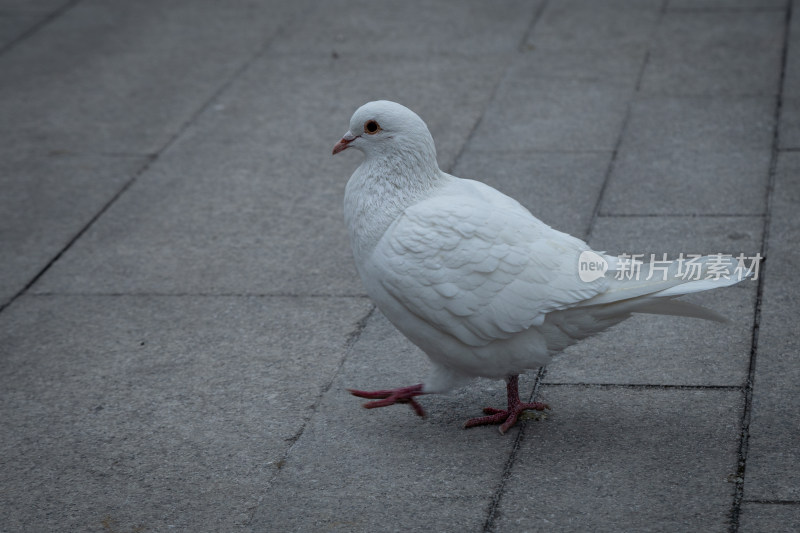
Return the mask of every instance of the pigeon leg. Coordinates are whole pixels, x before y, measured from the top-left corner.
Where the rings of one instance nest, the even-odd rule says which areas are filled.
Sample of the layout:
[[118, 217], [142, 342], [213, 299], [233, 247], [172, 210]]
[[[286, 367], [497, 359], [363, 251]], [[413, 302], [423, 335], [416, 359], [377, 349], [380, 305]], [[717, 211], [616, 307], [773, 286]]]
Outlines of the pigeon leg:
[[363, 398], [377, 400], [366, 403], [362, 406], [368, 409], [383, 407], [397, 403], [409, 403], [418, 416], [424, 417], [425, 413], [422, 407], [413, 397], [424, 394], [422, 384], [416, 385], [394, 389], [373, 391], [364, 391], [349, 389], [347, 390], [355, 396]]
[[531, 409], [540, 411], [550, 408], [547, 404], [539, 402], [526, 403], [521, 401], [519, 397], [518, 386], [518, 375], [507, 377], [508, 410], [503, 410], [490, 407], [484, 408], [484, 412], [489, 416], [474, 418], [467, 420], [463, 427], [468, 428], [480, 425], [495, 424], [501, 424], [499, 430], [502, 435], [515, 424], [519, 416], [524, 410]]

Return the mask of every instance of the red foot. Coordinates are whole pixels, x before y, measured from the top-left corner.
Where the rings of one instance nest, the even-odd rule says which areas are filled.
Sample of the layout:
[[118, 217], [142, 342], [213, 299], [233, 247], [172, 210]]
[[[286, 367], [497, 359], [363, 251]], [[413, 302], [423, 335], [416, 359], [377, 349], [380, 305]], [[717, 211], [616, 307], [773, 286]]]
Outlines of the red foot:
[[550, 408], [547, 404], [539, 402], [525, 403], [520, 401], [518, 390], [518, 375], [508, 377], [507, 382], [508, 410], [503, 410], [490, 407], [484, 408], [484, 412], [489, 416], [474, 418], [467, 420], [463, 427], [468, 428], [480, 425], [495, 424], [501, 424], [499, 430], [501, 434], [506, 433], [516, 423], [519, 416], [524, 410], [530, 409], [542, 411]]
[[355, 396], [368, 399], [376, 399], [379, 401], [373, 401], [363, 404], [363, 407], [369, 409], [388, 406], [397, 403], [409, 403], [418, 416], [424, 417], [425, 413], [422, 407], [413, 397], [424, 394], [422, 391], [423, 385], [420, 384], [412, 386], [388, 390], [370, 391], [364, 391], [349, 389], [347, 390]]

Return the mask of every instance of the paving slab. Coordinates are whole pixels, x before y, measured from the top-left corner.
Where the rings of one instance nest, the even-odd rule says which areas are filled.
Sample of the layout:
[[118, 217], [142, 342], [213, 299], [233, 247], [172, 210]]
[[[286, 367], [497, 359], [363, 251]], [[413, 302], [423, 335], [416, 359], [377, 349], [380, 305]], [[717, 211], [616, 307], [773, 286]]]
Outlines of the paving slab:
[[655, 1], [636, 2], [621, 0], [608, 2], [562, 1], [548, 3], [534, 29], [529, 35], [522, 54], [515, 59], [512, 69], [528, 76], [522, 82], [532, 82], [538, 79], [557, 79], [567, 83], [576, 81], [602, 85], [615, 85], [632, 90], [635, 86], [647, 52], [648, 41], [658, 22], [660, 3]]
[[0, 440], [3, 473], [0, 494], [0, 520], [7, 531], [79, 531], [140, 530], [227, 531], [247, 521], [266, 479], [278, 471], [280, 461], [342, 361], [347, 335], [372, 306], [365, 298], [339, 299], [164, 297], [35, 297], [23, 297], [4, 312], [0, 328], [0, 407], [3, 413]]
[[516, 151], [610, 151], [614, 149], [627, 111], [627, 103], [635, 86], [648, 37], [657, 22], [659, 9], [657, 2], [631, 2], [622, 0], [608, 3], [566, 2], [548, 3], [522, 50], [511, 64], [469, 145], [467, 150]]
[[613, 53], [603, 53], [591, 47], [581, 48], [554, 48], [529, 42], [515, 58], [510, 67], [510, 76], [523, 76], [533, 84], [537, 80], [555, 80], [565, 83], [583, 83], [614, 87], [631, 90], [635, 88], [640, 71], [644, 62], [646, 51], [646, 47], [633, 47], [617, 50]]
[[[652, 315], [637, 315], [606, 332], [569, 348], [548, 367], [546, 381], [556, 383], [607, 383], [718, 386], [742, 387], [747, 380], [751, 347], [751, 334], [757, 286], [754, 281], [744, 281], [735, 286], [681, 298], [714, 310], [730, 320], [729, 324], [687, 318]], [[589, 244], [595, 249], [604, 250], [614, 255], [644, 253], [647, 262], [653, 253], [658, 261], [666, 253], [668, 259], [677, 259], [681, 252], [687, 254], [744, 253], [747, 258], [758, 253], [763, 223], [760, 217], [600, 217], [596, 222]]]
[[168, 4], [150, 1], [110, 5], [101, 1], [87, 0], [79, 3], [15, 48], [13, 53], [0, 56], [0, 67], [4, 80], [0, 87], [0, 113], [4, 118], [0, 141], [11, 150], [27, 149], [33, 145], [45, 150], [88, 152], [150, 154], [160, 149], [225, 82], [275, 34], [300, 7], [296, 4], [249, 4], [245, 2], [182, 1]]
[[0, 50], [3, 50], [17, 39], [43, 22], [63, 8], [68, 7], [70, 0], [4, 0], [0, 5]]
[[487, 152], [480, 150], [470, 150], [462, 155], [453, 171], [459, 177], [483, 181], [517, 200], [541, 220], [559, 230], [581, 238], [585, 238], [611, 157], [611, 152], [538, 152], [530, 153], [508, 152]]
[[643, 95], [635, 98], [632, 105], [631, 115], [621, 149], [640, 150], [686, 151], [690, 150], [713, 153], [727, 153], [750, 149], [754, 150], [771, 149], [774, 123], [774, 97], [680, 97]]
[[[800, 22], [796, 16], [792, 16], [789, 22], [789, 32], [786, 47], [786, 62], [784, 72], [785, 77], [782, 92], [784, 97], [800, 97], [800, 63], [798, 62], [800, 51]], [[798, 4], [797, 0], [791, 0], [792, 14], [797, 13]]]
[[652, 390], [563, 386], [544, 386], [540, 395], [554, 409], [543, 422], [528, 423], [510, 475], [503, 490], [494, 531], [722, 531], [726, 529], [734, 486], [727, 477], [736, 471], [741, 395], [738, 391], [702, 390]]
[[689, 11], [702, 10], [750, 10], [773, 9], [784, 9], [787, 4], [787, 0], [670, 0], [667, 5], [667, 10], [672, 11], [685, 10]]
[[648, 216], [599, 216], [596, 221], [589, 242], [592, 248], [605, 251], [613, 255], [626, 254], [644, 254], [643, 260], [649, 261], [652, 253], [659, 260], [665, 252], [668, 259], [677, 259], [682, 252], [686, 258], [690, 254], [731, 254], [737, 257], [741, 252], [748, 258], [759, 252], [764, 221], [760, 216], [678, 216], [670, 217]]
[[3, 192], [0, 196], [0, 214], [2, 221], [0, 236], [3, 252], [0, 258], [0, 306], [6, 303], [21, 290], [89, 223], [92, 218], [147, 162], [147, 158], [130, 156], [120, 157], [33, 152], [29, 153], [12, 153], [0, 149], [0, 186]]
[[536, 48], [551, 51], [583, 51], [595, 54], [598, 58], [609, 53], [613, 55], [624, 54], [633, 50], [645, 48], [659, 20], [662, 2], [658, 0], [607, 0], [603, 2], [589, 2], [585, 0], [565, 0], [557, 2], [549, 2], [536, 27], [529, 37], [528, 43]]
[[739, 522], [739, 532], [744, 533], [794, 533], [800, 529], [800, 505], [768, 504], [745, 502], [742, 506]]
[[[542, 78], [537, 80], [514, 77], [504, 79], [470, 142], [468, 149], [504, 151], [609, 151], [613, 149], [624, 120], [629, 95], [621, 88], [599, 86], [593, 83], [584, 83], [577, 81], [567, 83]], [[593, 117], [589, 122], [587, 116]]]
[[800, 477], [795, 466], [800, 462], [800, 427], [797, 422], [797, 413], [800, 408], [800, 400], [797, 395], [800, 378], [800, 348], [796, 333], [796, 317], [800, 309], [797, 298], [792, 289], [800, 261], [800, 256], [796, 244], [800, 238], [800, 223], [796, 214], [800, 195], [800, 153], [781, 153], [776, 178], [764, 288], [752, 406], [752, 417], [745, 483], [745, 498], [752, 500], [769, 500], [800, 501]]
[[[17, 288], [53, 251], [149, 157], [153, 163], [35, 285], [0, 314], [0, 530], [161, 531], [262, 531], [485, 530], [497, 531], [562, 530], [726, 530], [736, 499], [739, 440], [756, 285], [751, 282], [691, 298], [732, 318], [731, 326], [671, 317], [637, 317], [567, 353], [552, 364], [537, 394], [554, 408], [544, 418], [525, 421], [502, 438], [492, 426], [462, 431], [463, 421], [506, 399], [502, 381], [478, 380], [454, 393], [421, 398], [429, 417], [421, 420], [407, 406], [365, 411], [346, 388], [382, 388], [419, 383], [430, 364], [366, 299], [352, 264], [341, 212], [343, 185], [362, 157], [357, 152], [329, 155], [356, 107], [377, 97], [399, 101], [418, 111], [431, 127], [443, 169], [484, 180], [518, 198], [540, 218], [611, 252], [754, 252], [760, 249], [783, 33], [787, 13], [785, 0], [584, 0], [383, 4], [364, 0], [291, 3], [255, 0], [116, 3], [82, 0], [0, 56], [1, 170], [3, 220], [13, 220], [10, 242], [23, 251], [1, 259], [0, 277]], [[779, 530], [797, 522], [795, 368], [793, 274], [800, 262], [789, 249], [798, 241], [794, 178], [799, 70], [793, 61], [799, 17], [794, 15], [782, 102], [781, 160], [770, 233], [774, 239], [766, 278], [740, 531]], [[43, 17], [63, 4], [55, 0], [9, 0], [0, 9], [0, 20]], [[522, 396], [530, 396], [535, 378], [522, 376]], [[601, 217], [592, 218], [601, 193]]]
[[696, 150], [663, 151], [658, 149], [645, 150], [625, 146], [617, 157], [602, 205], [602, 214], [646, 215], [651, 214], [682, 215], [731, 215], [762, 215], [766, 209], [767, 181], [770, 162], [770, 152], [766, 149], [716, 153]]
[[731, 95], [759, 95], [772, 96], [777, 93], [781, 69], [785, 13], [781, 10], [704, 11], [668, 12], [662, 19], [653, 41], [640, 87], [644, 94], [693, 95], [712, 94], [716, 96]]
[[[464, 430], [461, 425], [467, 418], [480, 415], [482, 406], [504, 402], [505, 388], [501, 381], [479, 380], [472, 385], [448, 395], [425, 396], [419, 400], [429, 415], [424, 419], [417, 417], [408, 406], [400, 405], [374, 410], [360, 408], [364, 401], [349, 395], [347, 388], [369, 390], [410, 385], [422, 381], [429, 368], [428, 360], [377, 311], [370, 319], [305, 431], [290, 449], [279, 472], [264, 495], [251, 523], [254, 530], [287, 531], [372, 531], [377, 529], [391, 531], [427, 530], [448, 531], [480, 530], [485, 520], [488, 504], [500, 480], [506, 459], [514, 442], [513, 436], [501, 436], [495, 428], [487, 427]], [[520, 389], [530, 391], [530, 382], [526, 380]]]
[[385, 62], [399, 56], [472, 56], [476, 54], [508, 54], [516, 49], [543, 0], [528, 1], [514, 0], [499, 6], [472, 0], [455, 4], [445, 2], [429, 3], [421, 10], [419, 4], [412, 2], [393, 4], [360, 0], [333, 0], [316, 5], [314, 9], [306, 11], [294, 37], [278, 41], [273, 48], [275, 53], [310, 56], [320, 55], [342, 57], [355, 56], [375, 62]]
[[[439, 144], [442, 167], [450, 166], [482, 110], [494, 81], [486, 73], [500, 68], [489, 66], [477, 73], [474, 58], [421, 61], [416, 57], [385, 63], [371, 63], [355, 57], [294, 60], [268, 54], [213, 104], [66, 255], [34, 289], [39, 292], [168, 292], [304, 294], [363, 294], [354, 268], [341, 209], [345, 184], [363, 156], [352, 150], [332, 158], [331, 149], [347, 130], [352, 112], [365, 101], [379, 97], [396, 99], [416, 108], [428, 121]], [[373, 86], [353, 88], [352, 81], [372, 76], [377, 80]], [[405, 85], [409, 78], [420, 82]]]
[[619, 325], [593, 338], [571, 347], [556, 357], [548, 367], [545, 382], [550, 383], [628, 384], [642, 384], [725, 387], [744, 387], [748, 376], [753, 311], [756, 293], [755, 286], [725, 289], [711, 293], [680, 298], [716, 311], [730, 320], [729, 325], [688, 318], [638, 314]]
[[769, 167], [775, 101], [771, 98], [640, 97], [635, 102], [601, 206], [601, 214], [649, 215], [656, 214], [682, 215], [691, 214], [763, 214], [766, 204], [766, 185]]
[[[800, 149], [800, 23], [797, 16], [793, 16], [791, 22], [783, 84], [782, 99], [782, 107], [780, 117], [780, 128], [779, 145], [781, 149]], [[798, 13], [798, 3], [793, 2], [793, 13]]]
[[785, 150], [800, 149], [800, 98], [796, 97], [786, 97], [782, 103], [782, 110], [780, 120], [780, 147]]
[[4, 13], [35, 13], [39, 14], [43, 13], [48, 14], [53, 12], [69, 4], [71, 0], [3, 0], [0, 10]]
[[0, 12], [0, 50], [7, 46], [41, 21], [43, 17], [32, 14], [11, 14]]

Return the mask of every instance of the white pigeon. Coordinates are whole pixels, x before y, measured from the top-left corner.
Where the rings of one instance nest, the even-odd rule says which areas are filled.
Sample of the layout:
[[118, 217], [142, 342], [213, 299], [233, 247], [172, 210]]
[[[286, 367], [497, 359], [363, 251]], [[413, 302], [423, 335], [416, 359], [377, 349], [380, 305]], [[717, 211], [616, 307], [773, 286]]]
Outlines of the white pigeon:
[[[343, 207], [357, 270], [370, 297], [387, 318], [431, 359], [434, 368], [423, 384], [389, 390], [349, 392], [374, 401], [364, 404], [367, 409], [408, 402], [421, 417], [425, 413], [414, 397], [424, 394], [445, 392], [477, 376], [507, 379], [508, 409], [484, 408], [487, 416], [467, 420], [465, 427], [496, 423], [504, 434], [524, 409], [548, 409], [544, 403], [522, 403], [518, 393], [518, 374], [545, 365], [566, 347], [621, 322], [635, 312], [680, 315], [724, 321], [719, 315], [702, 307], [672, 299], [676, 296], [737, 283], [735, 276], [686, 280], [675, 260], [661, 276], [621, 276], [618, 258], [592, 251], [585, 242], [547, 226], [515, 200], [478, 181], [457, 178], [438, 169], [434, 141], [425, 123], [412, 110], [391, 101], [376, 101], [365, 104], [353, 113], [348, 131], [333, 149], [333, 155], [352, 147], [363, 152], [366, 157], [347, 183]], [[586, 256], [608, 263], [608, 271], [593, 280], [582, 281], [578, 263]], [[708, 272], [709, 255], [698, 262]]]

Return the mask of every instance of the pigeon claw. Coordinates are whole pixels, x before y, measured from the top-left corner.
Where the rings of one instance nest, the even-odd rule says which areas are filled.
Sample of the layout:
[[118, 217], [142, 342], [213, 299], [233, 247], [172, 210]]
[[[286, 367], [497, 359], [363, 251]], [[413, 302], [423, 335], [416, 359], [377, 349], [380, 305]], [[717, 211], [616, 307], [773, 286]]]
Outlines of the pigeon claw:
[[501, 424], [499, 430], [501, 434], [505, 434], [511, 427], [515, 425], [520, 415], [523, 411], [531, 409], [540, 411], [551, 408], [546, 404], [539, 402], [533, 402], [527, 403], [520, 400], [518, 389], [518, 375], [512, 375], [507, 377], [506, 381], [507, 385], [507, 400], [508, 408], [504, 410], [491, 407], [487, 407], [482, 410], [489, 416], [473, 418], [466, 421], [464, 425], [465, 429], [481, 425], [496, 424]]
[[551, 408], [547, 404], [539, 402], [533, 402], [531, 403], [520, 403], [507, 410], [497, 409], [498, 408], [487, 407], [483, 410], [488, 416], [472, 418], [466, 421], [464, 425], [465, 429], [481, 425], [500, 424], [499, 432], [504, 435], [508, 430], [516, 424], [519, 416], [523, 411], [531, 409], [540, 411]]
[[355, 396], [367, 399], [376, 400], [365, 403], [363, 407], [369, 409], [383, 407], [399, 403], [408, 403], [419, 417], [425, 417], [425, 412], [421, 405], [413, 397], [424, 394], [422, 384], [394, 389], [373, 391], [365, 391], [350, 389], [347, 390]]

